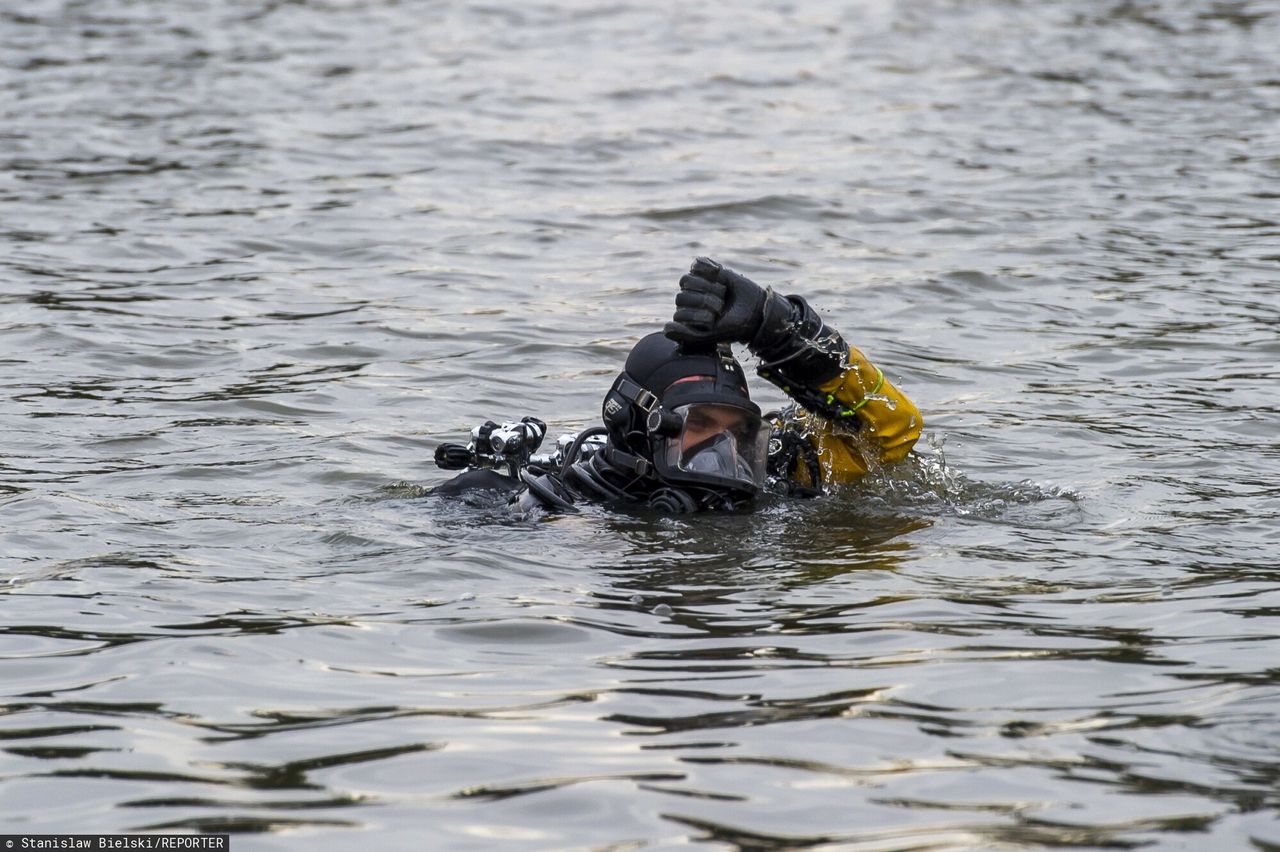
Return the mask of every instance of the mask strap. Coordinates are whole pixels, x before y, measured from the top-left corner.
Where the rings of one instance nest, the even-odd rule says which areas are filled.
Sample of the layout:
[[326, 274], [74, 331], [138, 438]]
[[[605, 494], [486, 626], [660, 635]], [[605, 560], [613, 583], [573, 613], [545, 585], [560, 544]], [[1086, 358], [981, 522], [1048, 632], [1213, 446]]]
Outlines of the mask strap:
[[616, 391], [626, 400], [633, 403], [648, 415], [658, 404], [658, 397], [650, 391], [627, 378], [623, 376], [618, 380]]

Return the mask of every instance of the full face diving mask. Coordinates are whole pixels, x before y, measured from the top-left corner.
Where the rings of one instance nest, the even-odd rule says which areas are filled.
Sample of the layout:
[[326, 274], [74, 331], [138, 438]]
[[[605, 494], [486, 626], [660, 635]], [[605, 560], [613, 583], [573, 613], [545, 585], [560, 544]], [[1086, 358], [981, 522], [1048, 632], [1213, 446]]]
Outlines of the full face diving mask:
[[658, 476], [666, 483], [709, 490], [741, 499], [749, 499], [759, 492], [765, 483], [769, 429], [764, 428], [757, 409], [722, 403], [691, 403], [663, 410], [657, 419], [662, 421], [653, 432], [653, 459]]

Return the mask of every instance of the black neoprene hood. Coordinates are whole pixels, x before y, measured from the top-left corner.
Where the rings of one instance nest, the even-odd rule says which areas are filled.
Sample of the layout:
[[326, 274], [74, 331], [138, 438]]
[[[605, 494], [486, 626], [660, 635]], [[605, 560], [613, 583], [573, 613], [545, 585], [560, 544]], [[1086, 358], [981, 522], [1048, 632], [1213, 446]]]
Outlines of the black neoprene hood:
[[632, 380], [658, 397], [663, 407], [669, 410], [678, 406], [696, 403], [709, 403], [733, 406], [760, 415], [760, 408], [751, 401], [742, 367], [733, 357], [727, 344], [720, 347], [689, 352], [660, 332], [647, 335], [637, 343], [627, 358], [624, 371]]

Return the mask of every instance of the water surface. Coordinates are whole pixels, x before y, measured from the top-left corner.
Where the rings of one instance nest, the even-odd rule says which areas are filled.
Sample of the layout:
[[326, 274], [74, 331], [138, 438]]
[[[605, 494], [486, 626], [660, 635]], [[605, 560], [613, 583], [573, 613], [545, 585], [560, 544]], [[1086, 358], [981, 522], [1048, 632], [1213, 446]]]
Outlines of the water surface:
[[[0, 511], [1, 818], [6, 832], [235, 831], [235, 848], [797, 848], [1280, 848], [1280, 591], [1280, 425], [1276, 401], [1280, 281], [1280, 11], [1267, 2], [910, 0], [840, 4], [504, 3], [34, 0], [0, 13]], [[914, 462], [821, 502], [768, 502], [752, 517], [666, 519], [601, 511], [529, 524], [421, 496], [446, 476], [429, 463], [435, 446], [490, 418], [545, 417], [556, 434], [589, 425], [631, 344], [668, 317], [680, 271], [706, 253], [784, 291], [804, 294], [919, 404], [929, 425]]]

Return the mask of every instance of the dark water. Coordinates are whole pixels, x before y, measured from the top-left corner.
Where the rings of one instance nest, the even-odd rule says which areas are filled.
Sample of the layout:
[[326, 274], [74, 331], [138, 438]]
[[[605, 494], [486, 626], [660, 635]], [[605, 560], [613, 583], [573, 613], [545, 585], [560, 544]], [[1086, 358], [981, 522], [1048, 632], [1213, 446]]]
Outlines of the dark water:
[[[4, 831], [237, 831], [236, 848], [450, 848], [827, 847], [858, 850], [1038, 848], [1280, 849], [1280, 368], [1280, 6], [1267, 2], [907, 0], [842, 4], [458, 3], [358, 0], [31, 0], [0, 11], [0, 510], [0, 678], [0, 810]], [[540, 414], [559, 432], [587, 426], [631, 343], [665, 319], [681, 269], [702, 252], [812, 301], [921, 405], [929, 432], [914, 463], [823, 502], [766, 504], [756, 516], [671, 521], [601, 512], [529, 524], [423, 498], [434, 447], [485, 419]]]

